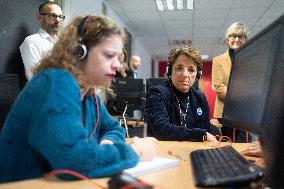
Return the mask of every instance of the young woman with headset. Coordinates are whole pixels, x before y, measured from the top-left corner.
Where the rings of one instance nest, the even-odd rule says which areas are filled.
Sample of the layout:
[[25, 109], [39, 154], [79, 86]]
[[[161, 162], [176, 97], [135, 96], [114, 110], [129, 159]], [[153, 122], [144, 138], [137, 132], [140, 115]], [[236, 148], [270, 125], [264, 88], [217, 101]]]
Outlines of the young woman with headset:
[[[0, 183], [40, 177], [47, 173], [60, 171], [56, 173], [70, 173], [74, 172], [91, 178], [109, 176], [120, 172], [124, 169], [135, 166], [139, 160], [148, 160], [154, 156], [156, 139], [150, 137], [146, 138], [136, 138], [131, 145], [125, 144], [125, 132], [116, 119], [111, 118], [95, 90], [97, 86], [107, 86], [115, 76], [116, 70], [120, 68], [119, 56], [122, 52], [123, 43], [125, 36], [124, 31], [113, 21], [106, 17], [100, 16], [76, 17], [62, 32], [52, 51], [35, 70], [35, 75], [22, 91], [13, 106], [7, 118], [0, 137]], [[74, 178], [69, 175], [60, 175], [64, 178]]]
[[[153, 136], [160, 140], [197, 141], [202, 141], [205, 135], [206, 140], [212, 142], [216, 141], [215, 137], [211, 134], [213, 126], [210, 123], [208, 103], [205, 96], [202, 92], [192, 88], [195, 80], [201, 78], [201, 69], [202, 65], [200, 53], [191, 46], [184, 45], [186, 46], [179, 46], [171, 50], [168, 57], [169, 62], [167, 76], [168, 74], [168, 80], [161, 84], [150, 89], [146, 96], [145, 113], [145, 118], [148, 127], [147, 129], [148, 135]], [[214, 134], [219, 134], [218, 130], [214, 128]]]

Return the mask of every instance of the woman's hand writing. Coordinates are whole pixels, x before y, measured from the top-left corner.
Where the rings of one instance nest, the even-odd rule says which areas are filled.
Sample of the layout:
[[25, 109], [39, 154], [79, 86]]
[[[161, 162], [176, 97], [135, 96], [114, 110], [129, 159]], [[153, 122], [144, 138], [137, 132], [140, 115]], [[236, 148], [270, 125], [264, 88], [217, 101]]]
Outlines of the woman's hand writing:
[[132, 142], [131, 144], [132, 148], [133, 148], [140, 158], [141, 161], [145, 161], [152, 160], [156, 154], [156, 145], [158, 141], [158, 140], [152, 137], [138, 138], [140, 137], [134, 137]]

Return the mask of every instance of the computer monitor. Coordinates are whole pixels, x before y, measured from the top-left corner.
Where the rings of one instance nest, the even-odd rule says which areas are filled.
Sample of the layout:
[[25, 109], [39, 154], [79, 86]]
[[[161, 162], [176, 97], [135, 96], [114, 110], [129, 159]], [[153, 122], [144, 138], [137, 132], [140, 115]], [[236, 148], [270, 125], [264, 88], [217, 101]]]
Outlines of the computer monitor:
[[143, 110], [145, 99], [145, 86], [143, 82], [143, 79], [123, 78], [117, 78], [112, 82], [111, 87], [112, 91], [113, 90], [114, 95], [112, 95], [108, 93], [107, 96], [107, 105], [106, 105], [108, 110], [111, 115], [122, 115], [125, 109], [125, 108], [127, 104], [127, 110], [126, 114], [129, 118], [133, 116], [133, 111], [136, 110]]
[[146, 92], [148, 92], [151, 88], [160, 84], [168, 80], [169, 79], [162, 77], [158, 77], [160, 78], [147, 78], [146, 81]]
[[[278, 19], [250, 40], [237, 51], [235, 57], [235, 61], [232, 66], [223, 115], [222, 122], [223, 125], [250, 131], [259, 134], [266, 154], [270, 154], [266, 159], [269, 175], [274, 175], [274, 177], [269, 176], [268, 180], [272, 179], [275, 182], [284, 182], [283, 178], [276, 181], [274, 173], [276, 167], [284, 173], [284, 156], [277, 157], [279, 152], [283, 150], [284, 145], [279, 145], [284, 138], [283, 119], [284, 114], [283, 110], [284, 104], [284, 15]], [[277, 167], [274, 163], [277, 158], [281, 158], [282, 164]]]

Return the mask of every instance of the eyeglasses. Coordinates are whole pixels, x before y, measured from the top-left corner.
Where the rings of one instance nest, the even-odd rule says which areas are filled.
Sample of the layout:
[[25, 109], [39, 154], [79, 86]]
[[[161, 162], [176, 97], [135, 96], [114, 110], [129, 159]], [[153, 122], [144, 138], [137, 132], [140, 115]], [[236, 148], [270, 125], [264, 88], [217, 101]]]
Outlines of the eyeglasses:
[[55, 19], [59, 18], [62, 22], [65, 18], [66, 17], [62, 15], [58, 15], [53, 13], [40, 13], [40, 15], [47, 16], [50, 18]]
[[230, 33], [229, 38], [234, 39], [236, 39], [238, 36], [238, 39], [245, 39], [246, 37], [246, 35], [242, 34], [231, 34]]

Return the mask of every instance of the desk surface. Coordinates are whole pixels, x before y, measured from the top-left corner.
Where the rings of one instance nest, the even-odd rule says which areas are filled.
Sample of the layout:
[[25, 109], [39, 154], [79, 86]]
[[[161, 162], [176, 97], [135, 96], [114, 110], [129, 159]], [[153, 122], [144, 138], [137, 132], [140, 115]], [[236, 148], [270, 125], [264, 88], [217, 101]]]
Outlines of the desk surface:
[[[170, 157], [167, 153], [168, 150], [171, 150], [176, 153], [186, 158], [186, 161], [182, 161], [179, 166], [167, 169], [141, 176], [139, 178], [146, 182], [147, 182], [156, 186], [155, 188], [164, 189], [192, 189], [196, 188], [194, 185], [193, 176], [191, 168], [191, 164], [189, 158], [189, 153], [195, 150], [200, 149], [209, 148], [204, 143], [198, 142], [187, 142], [165, 141], [160, 141], [157, 148], [157, 152], [159, 156]], [[19, 189], [17, 188], [26, 189], [51, 189], [62, 189], [66, 188], [71, 189], [94, 189], [94, 186], [90, 182], [84, 181], [63, 181], [55, 179], [47, 179], [41, 178], [39, 179], [35, 179], [4, 184], [0, 184], [0, 189]], [[232, 146], [239, 152], [245, 149], [249, 144], [241, 143], [233, 143]], [[107, 186], [108, 177], [101, 179], [95, 179], [94, 181], [104, 186]], [[252, 158], [252, 157], [248, 159], [253, 159], [257, 161], [257, 163], [262, 163], [262, 159], [258, 158]]]
[[[127, 123], [128, 126], [137, 126], [142, 127], [140, 126], [144, 127], [144, 121], [138, 121], [128, 120]], [[124, 126], [125, 124], [125, 123], [122, 119], [121, 121], [121, 125]]]
[[[143, 126], [144, 128], [144, 121], [129, 120], [129, 118], [126, 118], [127, 125], [136, 126]], [[120, 116], [111, 116], [117, 119], [123, 127], [125, 124], [124, 119]]]

